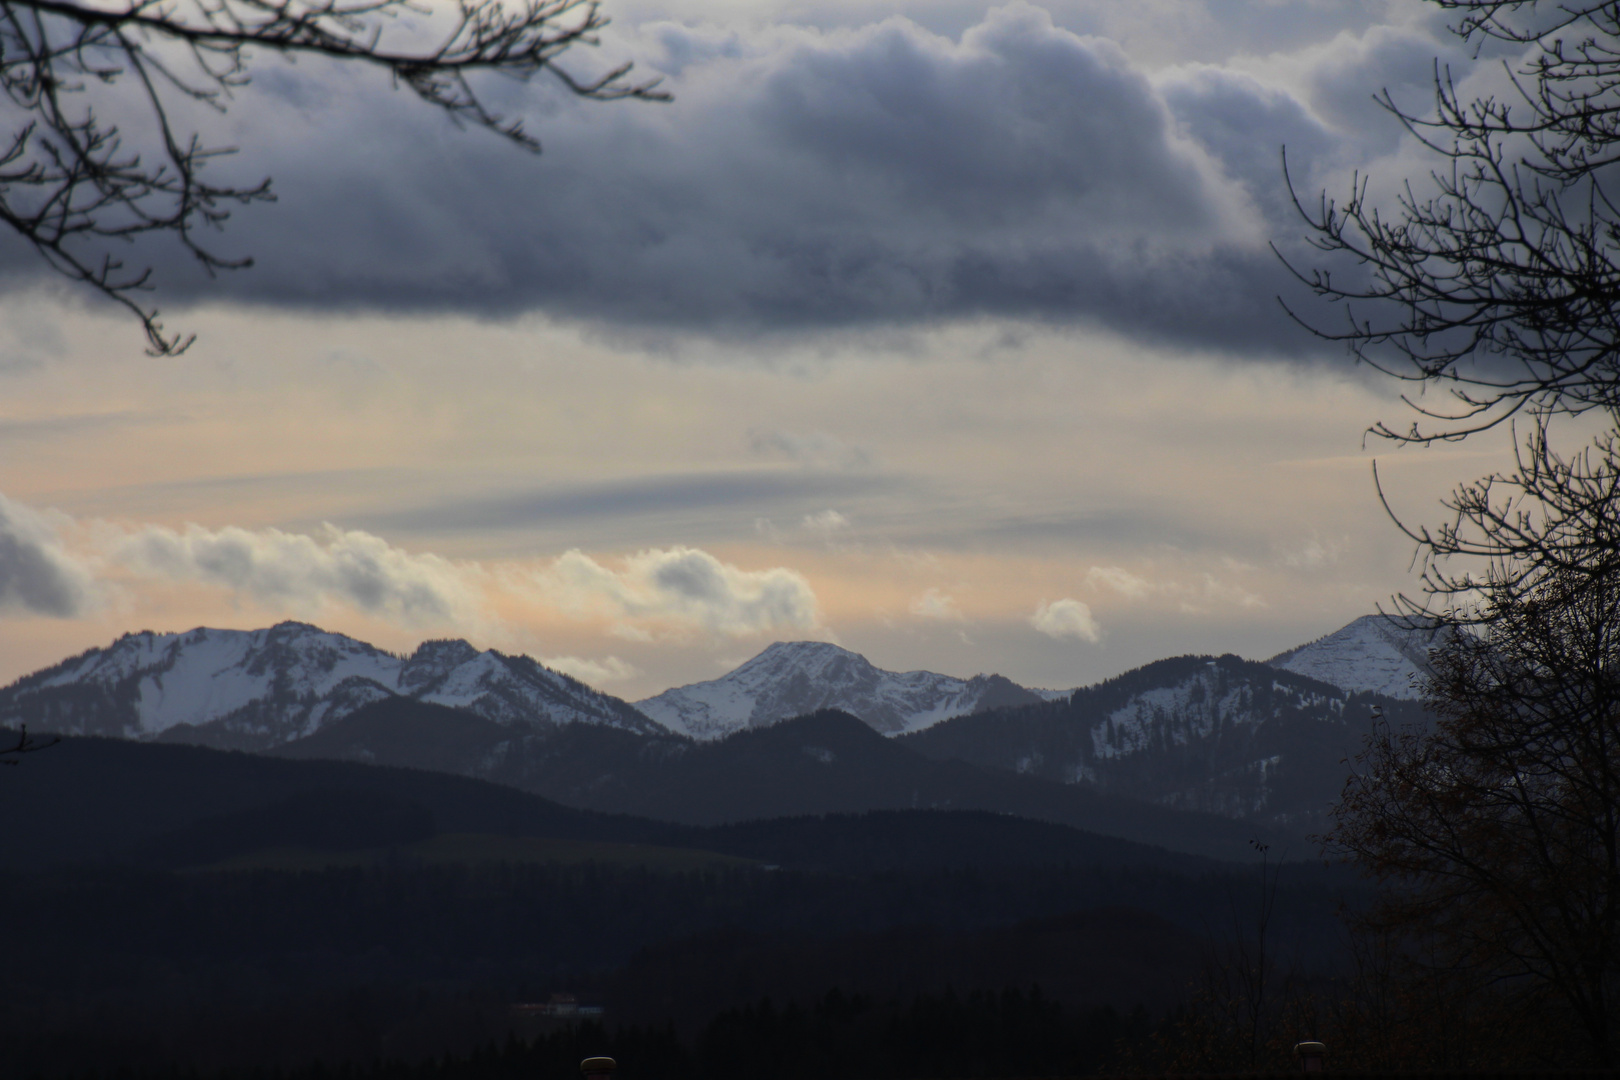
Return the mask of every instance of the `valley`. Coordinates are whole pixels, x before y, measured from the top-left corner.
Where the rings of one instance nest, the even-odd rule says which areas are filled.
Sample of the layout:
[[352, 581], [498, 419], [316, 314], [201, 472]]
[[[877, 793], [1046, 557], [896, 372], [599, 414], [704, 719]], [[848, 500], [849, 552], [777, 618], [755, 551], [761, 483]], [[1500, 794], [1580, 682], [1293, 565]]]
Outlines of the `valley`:
[[[974, 1031], [987, 1007], [1029, 1009], [1051, 1053], [1101, 1061], [1130, 1030], [1137, 1039], [1183, 998], [1218, 943], [1233, 938], [1277, 866], [1272, 933], [1297, 969], [1328, 973], [1343, 966], [1335, 912], [1366, 894], [1352, 874], [1316, 861], [1313, 841], [1373, 708], [1398, 722], [1422, 722], [1412, 696], [1382, 693], [1412, 656], [1361, 625], [1286, 654], [1282, 667], [1228, 656], [1169, 659], [1063, 694], [1019, 687], [1002, 678], [882, 672], [857, 655], [820, 642], [772, 646], [725, 678], [628, 704], [524, 658], [434, 641], [401, 658], [301, 623], [261, 630], [130, 635], [0, 690], [3, 723], [62, 738], [3, 777], [0, 814], [15, 826], [0, 850], [0, 917], [31, 927], [0, 985], [28, 1032], [16, 1059], [86, 1070], [184, 1057], [200, 1069], [462, 1052], [517, 1034], [532, 1053], [573, 1045], [578, 1029], [530, 1026], [510, 1004], [565, 993], [606, 1011], [598, 1041], [686, 1069], [699, 1049], [765, 1024], [775, 1045], [797, 1045], [775, 1008], [815, 1020], [849, 1052], [945, 1009]], [[632, 1032], [669, 1026], [671, 1042], [656, 1050]], [[263, 1025], [270, 1016], [289, 1036], [270, 1049]], [[200, 1023], [235, 1035], [225, 1043], [198, 1033]]]

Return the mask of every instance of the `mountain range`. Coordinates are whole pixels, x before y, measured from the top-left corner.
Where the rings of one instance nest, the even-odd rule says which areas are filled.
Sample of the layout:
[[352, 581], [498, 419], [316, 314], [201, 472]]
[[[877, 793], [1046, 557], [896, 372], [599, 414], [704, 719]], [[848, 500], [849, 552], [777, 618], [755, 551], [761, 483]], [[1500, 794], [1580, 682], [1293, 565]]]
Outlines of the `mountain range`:
[[838, 646], [815, 642], [777, 643], [721, 679], [680, 687], [631, 705], [523, 657], [476, 649], [462, 641], [429, 641], [405, 658], [306, 624], [286, 622], [264, 630], [128, 635], [0, 689], [0, 725], [26, 723], [32, 730], [193, 744], [301, 759], [332, 759], [420, 768], [490, 780], [576, 806], [704, 826], [774, 816], [908, 808], [979, 809], [1068, 824], [1183, 850], [1229, 857], [1256, 828], [1296, 837], [1321, 828], [1375, 707], [1396, 722], [1422, 722], [1412, 687], [1424, 661], [1423, 643], [1368, 617], [1264, 664], [1232, 656], [1171, 658], [1070, 693], [1030, 690], [995, 674], [963, 679], [927, 672], [888, 673]]
[[1364, 691], [1412, 701], [1419, 697], [1418, 681], [1427, 668], [1428, 652], [1443, 639], [1445, 631], [1406, 624], [1403, 620], [1374, 615], [1364, 616], [1333, 633], [1269, 659], [1270, 665], [1351, 691]]
[[1033, 704], [1058, 696], [1057, 692], [1026, 689], [999, 675], [978, 675], [966, 680], [924, 671], [898, 673], [881, 670], [858, 654], [825, 642], [776, 643], [720, 679], [683, 686], [635, 703], [639, 710], [672, 731], [699, 739], [714, 739], [825, 709], [852, 712], [881, 734], [894, 735], [919, 730], [948, 718], [994, 708]]
[[[610, 847], [673, 849], [740, 861], [840, 873], [868, 873], [880, 868], [1061, 864], [1153, 866], [1197, 874], [1213, 868], [1209, 863], [1124, 839], [1003, 814], [974, 812], [920, 814], [907, 810], [711, 825], [720, 815], [699, 812], [702, 823], [574, 808], [512, 787], [439, 771], [228, 752], [193, 746], [101, 738], [69, 737], [8, 775], [0, 794], [0, 813], [25, 825], [0, 848], [0, 868], [35, 868], [59, 861], [120, 862], [176, 867], [210, 866], [245, 855], [299, 848], [330, 855], [411, 847], [432, 836], [531, 838], [607, 847], [596, 856], [635, 854]], [[826, 724], [825, 715], [784, 725], [776, 741], [785, 746], [801, 740], [795, 725], [810, 724], [808, 737], [833, 742], [838, 728], [905, 754], [847, 717]], [[738, 761], [736, 754], [715, 760], [723, 768]], [[404, 708], [442, 709], [403, 700]]]
[[1424, 722], [1418, 703], [1366, 691], [1351, 691], [1265, 664], [1229, 655], [1220, 657], [1181, 657], [1158, 661], [1053, 702], [954, 718], [898, 740], [921, 754], [1141, 799], [1160, 805], [1266, 824], [1282, 832], [1319, 832], [1348, 775], [1344, 763], [1359, 751], [1376, 713], [1395, 725]]
[[[0, 691], [0, 724], [29, 723], [39, 730], [182, 742], [254, 751], [300, 739], [372, 702], [398, 696], [459, 708], [504, 726], [547, 726], [586, 722], [653, 736], [669, 734], [707, 741], [827, 708], [850, 712], [884, 735], [913, 734], [954, 717], [1069, 698], [1074, 691], [1032, 690], [993, 673], [965, 679], [924, 671], [882, 671], [858, 654], [824, 642], [776, 643], [720, 679], [677, 687], [631, 705], [526, 657], [478, 649], [461, 640], [428, 640], [406, 658], [304, 623], [287, 622], [252, 632], [201, 628], [178, 634], [135, 633], [20, 679]], [[1351, 692], [1364, 691], [1410, 700], [1433, 635], [1399, 629], [1380, 616], [1366, 616], [1331, 634], [1271, 659], [1268, 664]]]
[[[19, 1006], [20, 1068], [111, 1072], [134, 1061], [182, 1061], [200, 1045], [257, 1065], [343, 1053], [361, 1061], [484, 1045], [506, 1035], [467, 1011], [483, 1000], [495, 1025], [513, 1023], [508, 1002], [591, 992], [618, 1024], [702, 1034], [751, 1014], [771, 1041], [781, 1033], [753, 1003], [848, 1000], [955, 1001], [991, 989], [989, 1023], [1021, 1046], [1032, 1038], [1001, 987], [1041, 986], [1040, 1007], [1171, 1008], [1197, 973], [1205, 938], [1255, 895], [1255, 840], [1282, 858], [1304, 858], [1374, 707], [1394, 722], [1422, 721], [1415, 702], [1377, 692], [1409, 687], [1419, 659], [1373, 631], [1352, 626], [1266, 664], [1230, 656], [1173, 657], [1074, 692], [1031, 691], [1001, 678], [885, 672], [835, 645], [783, 642], [724, 677], [631, 705], [526, 659], [439, 640], [402, 657], [300, 623], [259, 630], [130, 635], [0, 689], [0, 723], [70, 733], [0, 777], [0, 817], [16, 825], [0, 852], [0, 915], [17, 927], [0, 986]], [[1316, 970], [1337, 970], [1336, 908], [1357, 902], [1356, 883], [1333, 868], [1294, 862], [1275, 894], [1277, 949]]]
[[284, 622], [264, 630], [244, 631], [198, 628], [182, 634], [135, 633], [19, 680], [0, 692], [0, 724], [23, 722], [41, 731], [182, 742], [225, 749], [262, 750], [313, 734], [326, 724], [375, 701], [401, 696], [454, 707], [502, 724], [559, 724], [586, 722], [650, 734], [664, 730], [628, 704], [525, 657], [479, 650], [462, 640], [425, 641], [410, 657], [396, 656], [346, 636], [296, 622]]

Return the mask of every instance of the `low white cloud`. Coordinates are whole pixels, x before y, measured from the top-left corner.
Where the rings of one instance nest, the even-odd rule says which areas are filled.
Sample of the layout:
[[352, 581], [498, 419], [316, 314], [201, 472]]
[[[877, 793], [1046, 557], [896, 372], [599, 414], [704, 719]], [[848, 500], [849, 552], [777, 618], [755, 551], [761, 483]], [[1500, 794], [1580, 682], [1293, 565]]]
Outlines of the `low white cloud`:
[[1089, 605], [1074, 599], [1067, 598], [1047, 603], [1040, 603], [1030, 622], [1039, 633], [1055, 638], [1070, 637], [1094, 643], [1100, 640], [1101, 628], [1093, 617]]
[[308, 612], [336, 603], [409, 625], [476, 624], [483, 606], [483, 571], [474, 564], [456, 563], [431, 553], [410, 553], [374, 535], [326, 526], [320, 538], [273, 529], [253, 531], [233, 526], [213, 531], [193, 524], [180, 531], [152, 525], [107, 540], [107, 558], [139, 575], [223, 586], [267, 606]]
[[829, 509], [816, 514], [804, 516], [801, 523], [802, 528], [828, 540], [835, 534], [849, 529], [851, 524], [847, 517], [835, 510]]
[[64, 618], [79, 616], [94, 606], [98, 595], [91, 567], [63, 544], [58, 526], [64, 523], [0, 495], [0, 612], [16, 612]]
[[1293, 569], [1305, 569], [1310, 570], [1326, 568], [1338, 563], [1344, 551], [1346, 544], [1330, 539], [1325, 540], [1317, 536], [1312, 536], [1310, 540], [1294, 549], [1281, 552], [1284, 564]]
[[[1190, 580], [1151, 580], [1117, 566], [1103, 567], [1093, 566], [1084, 578], [1086, 586], [1094, 590], [1107, 589], [1131, 601], [1154, 599], [1173, 603], [1180, 612], [1188, 614], [1202, 614], [1214, 608], [1231, 607], [1254, 609], [1266, 607], [1266, 602], [1261, 596], [1230, 580], [1205, 572]], [[1254, 571], [1254, 567], [1232, 560], [1225, 560], [1226, 571], [1239, 574]]]
[[743, 570], [696, 548], [678, 547], [643, 551], [625, 560], [622, 569], [612, 569], [578, 550], [568, 551], [532, 581], [549, 601], [579, 614], [602, 614], [616, 621], [615, 631], [632, 636], [645, 636], [651, 628], [696, 629], [729, 636], [742, 636], [785, 629], [808, 631], [819, 627], [819, 609], [813, 589], [802, 574], [782, 566], [758, 571]]
[[541, 662], [547, 667], [571, 676], [589, 685], [596, 686], [625, 681], [640, 676], [640, 670], [626, 661], [611, 655], [600, 660], [566, 655], [542, 658]]
[[1153, 594], [1157, 587], [1147, 580], [1120, 567], [1102, 567], [1092, 566], [1085, 577], [1086, 587], [1094, 589], [1105, 587], [1131, 599], [1140, 599]]
[[[92, 612], [109, 593], [140, 599], [154, 586], [195, 584], [226, 590], [271, 612], [313, 617], [345, 608], [403, 626], [443, 628], [480, 636], [509, 634], [526, 612], [605, 617], [614, 636], [643, 642], [692, 629], [733, 638], [782, 631], [823, 632], [816, 595], [805, 576], [785, 566], [747, 571], [696, 548], [648, 549], [610, 566], [574, 549], [541, 569], [483, 564], [403, 549], [374, 534], [327, 525], [314, 536], [273, 529], [129, 526], [44, 513], [0, 495], [0, 612], [73, 618]], [[643, 673], [617, 656], [599, 659], [563, 654], [542, 662], [590, 683], [628, 682]]]
[[1177, 599], [1182, 612], [1190, 614], [1202, 614], [1213, 608], [1234, 606], [1252, 610], [1267, 607], [1263, 598], [1240, 585], [1218, 579], [1206, 572], [1197, 583], [1189, 585], [1178, 584], [1166, 588], [1167, 594]]
[[923, 594], [912, 601], [909, 609], [914, 616], [947, 621], [966, 621], [966, 617], [957, 606], [953, 598], [936, 588], [929, 588]]

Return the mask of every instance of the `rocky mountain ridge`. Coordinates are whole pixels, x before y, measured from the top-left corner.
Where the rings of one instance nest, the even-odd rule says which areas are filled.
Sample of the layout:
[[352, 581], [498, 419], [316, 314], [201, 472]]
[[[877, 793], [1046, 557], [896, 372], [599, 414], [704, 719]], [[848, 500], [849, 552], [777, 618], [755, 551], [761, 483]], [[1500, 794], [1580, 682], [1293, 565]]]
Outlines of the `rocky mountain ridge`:
[[1305, 676], [1229, 655], [1220, 657], [1180, 657], [1159, 661], [1076, 692], [1068, 699], [1022, 708], [995, 710], [952, 719], [902, 739], [918, 753], [1141, 798], [1161, 805], [1259, 822], [1300, 833], [1319, 830], [1347, 775], [1343, 762], [1359, 750], [1376, 708], [1393, 723], [1423, 723], [1417, 703], [1366, 692], [1351, 692]]
[[836, 708], [923, 758], [1286, 830], [1296, 835], [1321, 828], [1375, 705], [1395, 722], [1424, 722], [1408, 691], [1426, 658], [1421, 643], [1392, 634], [1372, 616], [1264, 663], [1233, 657], [1173, 657], [1063, 695], [1030, 691], [996, 675], [961, 679], [928, 672], [888, 673], [848, 650], [820, 642], [777, 643], [723, 678], [671, 690], [632, 706], [524, 658], [478, 650], [464, 641], [429, 641], [406, 658], [297, 622], [251, 632], [199, 629], [183, 634], [132, 634], [0, 689], [0, 725], [26, 723], [36, 730], [188, 743], [297, 757], [404, 765], [492, 780], [578, 806], [683, 818], [699, 792], [736, 821], [751, 813], [826, 813], [911, 805], [889, 799], [903, 788], [925, 804], [1007, 811], [1021, 799], [963, 774], [947, 780], [866, 746], [856, 756], [816, 743], [757, 758], [766, 775], [736, 775], [717, 767], [695, 782], [711, 757], [694, 751], [772, 730], [792, 718]]
[[678, 687], [636, 703], [636, 707], [671, 731], [701, 740], [711, 740], [825, 709], [838, 709], [858, 716], [876, 731], [889, 736], [919, 730], [949, 718], [986, 709], [1037, 703], [1046, 699], [1042, 692], [1026, 689], [998, 675], [977, 675], [967, 680], [925, 671], [889, 672], [875, 666], [858, 654], [823, 641], [778, 642], [720, 679]]
[[1336, 686], [1347, 691], [1370, 692], [1405, 700], [1418, 699], [1418, 682], [1428, 668], [1428, 652], [1444, 637], [1444, 631], [1403, 625], [1400, 621], [1381, 615], [1364, 616], [1332, 633], [1271, 658], [1268, 664]]
[[594, 723], [649, 734], [662, 730], [629, 705], [524, 656], [511, 656], [456, 640], [425, 641], [410, 657], [396, 656], [359, 641], [303, 623], [284, 622], [263, 630], [243, 631], [198, 628], [182, 634], [135, 633], [28, 676], [0, 690], [0, 725], [25, 723], [40, 731], [184, 742], [227, 749], [262, 750], [302, 738], [369, 703], [398, 696], [459, 708], [504, 725]]
[[[630, 705], [524, 657], [477, 649], [461, 640], [426, 641], [408, 657], [392, 655], [363, 642], [301, 623], [287, 622], [254, 632], [199, 628], [180, 634], [133, 633], [0, 688], [0, 723], [30, 723], [40, 730], [191, 742], [237, 749], [262, 749], [305, 737], [372, 701], [395, 695], [465, 709], [502, 725], [597, 723], [634, 732], [712, 740], [830, 707], [852, 713], [883, 735], [913, 734], [955, 717], [1067, 699], [1075, 692], [1028, 689], [992, 673], [966, 679], [925, 671], [893, 672], [880, 669], [858, 654], [825, 642], [777, 642], [720, 679], [677, 687]], [[1372, 692], [1411, 701], [1431, 639], [1372, 615], [1268, 661], [1275, 667], [1353, 692]]]

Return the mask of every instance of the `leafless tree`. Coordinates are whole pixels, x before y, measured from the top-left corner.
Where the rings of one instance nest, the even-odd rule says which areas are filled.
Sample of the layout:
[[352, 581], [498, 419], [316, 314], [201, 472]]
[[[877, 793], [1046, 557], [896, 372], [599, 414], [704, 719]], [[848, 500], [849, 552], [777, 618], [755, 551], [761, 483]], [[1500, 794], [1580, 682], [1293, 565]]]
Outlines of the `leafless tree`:
[[1549, 570], [1530, 587], [1490, 589], [1483, 632], [1455, 635], [1434, 651], [1423, 700], [1437, 719], [1433, 730], [1379, 728], [1371, 738], [1335, 812], [1330, 846], [1353, 858], [1387, 886], [1377, 920], [1405, 933], [1433, 954], [1427, 967], [1518, 998], [1522, 1015], [1561, 1016], [1586, 1037], [1593, 1064], [1612, 1068], [1620, 1057], [1620, 574]]
[[[1506, 424], [1516, 425], [1517, 465], [1457, 488], [1446, 503], [1449, 520], [1434, 528], [1400, 524], [1418, 546], [1423, 596], [1400, 599], [1408, 613], [1471, 620], [1484, 610], [1471, 605], [1482, 577], [1528, 588], [1543, 572], [1579, 569], [1600, 573], [1620, 555], [1620, 458], [1613, 434], [1620, 429], [1620, 213], [1613, 191], [1620, 165], [1620, 4], [1595, 2], [1550, 4], [1511, 0], [1432, 0], [1454, 14], [1453, 33], [1476, 48], [1504, 47], [1517, 56], [1504, 67], [1513, 91], [1502, 97], [1465, 97], [1451, 71], [1437, 66], [1433, 109], [1417, 112], [1384, 91], [1378, 100], [1440, 160], [1425, 186], [1408, 183], [1394, 206], [1377, 206], [1365, 177], [1355, 177], [1343, 202], [1324, 195], [1311, 207], [1294, 196], [1327, 265], [1294, 269], [1318, 296], [1336, 303], [1345, 320], [1337, 325], [1308, 324], [1319, 336], [1346, 344], [1358, 360], [1412, 386], [1405, 400], [1417, 416], [1408, 424], [1376, 423], [1369, 434], [1401, 445], [1454, 441]], [[1563, 420], [1596, 414], [1608, 432], [1578, 450], [1560, 453], [1553, 438]]]
[[1467, 96], [1450, 70], [1436, 66], [1432, 107], [1418, 112], [1384, 92], [1378, 99], [1440, 162], [1430, 176], [1381, 207], [1364, 176], [1353, 179], [1346, 199], [1299, 203], [1325, 264], [1295, 271], [1319, 296], [1337, 304], [1344, 322], [1311, 329], [1348, 347], [1357, 359], [1409, 385], [1410, 424], [1375, 423], [1369, 435], [1407, 446], [1462, 440], [1505, 425], [1513, 430], [1513, 465], [1457, 487], [1444, 503], [1448, 518], [1433, 528], [1397, 522], [1418, 547], [1422, 595], [1397, 598], [1405, 614], [1452, 623], [1457, 632], [1439, 637], [1423, 692], [1433, 728], [1376, 729], [1346, 786], [1327, 841], [1384, 883], [1383, 900], [1361, 925], [1397, 950], [1370, 1016], [1411, 1068], [1412, 1043], [1397, 1032], [1436, 1030], [1421, 1014], [1513, 1036], [1488, 1053], [1561, 1052], [1560, 1032], [1574, 1032], [1591, 1065], [1620, 1063], [1620, 571], [1620, 203], [1620, 3], [1431, 0], [1453, 15], [1452, 32], [1475, 49], [1507, 55], [1502, 97]]
[[[232, 150], [183, 129], [178, 113], [200, 106], [220, 113], [248, 81], [254, 52], [323, 57], [375, 68], [457, 123], [482, 128], [530, 152], [540, 147], [521, 122], [493, 110], [478, 90], [478, 80], [491, 74], [526, 79], [544, 72], [584, 98], [665, 100], [654, 82], [633, 82], [627, 64], [584, 79], [558, 63], [573, 46], [594, 44], [606, 20], [591, 0], [0, 0], [0, 85], [13, 117], [9, 142], [0, 142], [0, 219], [23, 236], [54, 269], [124, 306], [141, 321], [151, 354], [178, 354], [193, 338], [166, 331], [147, 295], [154, 285], [151, 266], [125, 266], [119, 246], [153, 234], [172, 235], [209, 274], [249, 266], [252, 259], [223, 257], [206, 237], [221, 227], [233, 206], [273, 200], [268, 180], [242, 186], [210, 181], [207, 166]], [[94, 91], [114, 88], [123, 123], [105, 120], [96, 110]]]

